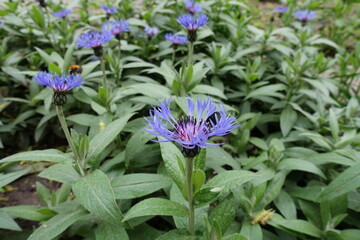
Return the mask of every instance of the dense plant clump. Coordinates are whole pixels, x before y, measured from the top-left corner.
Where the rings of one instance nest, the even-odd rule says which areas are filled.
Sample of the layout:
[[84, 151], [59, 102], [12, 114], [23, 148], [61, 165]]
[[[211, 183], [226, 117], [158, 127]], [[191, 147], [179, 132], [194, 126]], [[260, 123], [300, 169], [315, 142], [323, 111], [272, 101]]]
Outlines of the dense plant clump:
[[[360, 27], [359, 3], [344, 0], [296, 1], [216, 1], [172, 0], [150, 1], [113, 0], [97, 1], [88, 0], [70, 1], [31, 0], [27, 1], [1, 1], [0, 6], [0, 183], [0, 239], [50, 240], [54, 239], [129, 240], [277, 240], [316, 239], [357, 240], [360, 235], [360, 42]], [[18, 189], [34, 178], [40, 180], [33, 184], [37, 195]], [[20, 200], [12, 199], [17, 194]]]

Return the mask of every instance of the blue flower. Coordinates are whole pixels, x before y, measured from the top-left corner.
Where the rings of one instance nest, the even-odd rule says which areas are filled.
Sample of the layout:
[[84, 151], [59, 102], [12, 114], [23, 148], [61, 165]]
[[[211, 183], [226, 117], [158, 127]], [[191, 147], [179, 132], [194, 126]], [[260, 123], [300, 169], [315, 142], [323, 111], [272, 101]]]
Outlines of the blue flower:
[[196, 19], [193, 15], [189, 14], [182, 14], [184, 15], [180, 15], [177, 20], [181, 25], [185, 26], [188, 30], [192, 31], [196, 31], [199, 27], [206, 25], [208, 23], [208, 19], [206, 15], [204, 14], [200, 14]]
[[67, 9], [63, 9], [61, 10], [60, 10], [56, 12], [54, 12], [54, 16], [60, 18], [64, 18], [70, 14], [72, 13], [72, 11]]
[[113, 34], [111, 35], [118, 35], [124, 32], [129, 32], [130, 28], [129, 27], [129, 22], [124, 19], [120, 19], [122, 20], [111, 21], [107, 22], [102, 25], [102, 29], [105, 31], [109, 31]]
[[107, 15], [112, 15], [117, 12], [116, 8], [112, 7], [108, 7], [107, 5], [102, 5], [103, 10], [105, 11]]
[[216, 144], [207, 142], [210, 137], [227, 135], [229, 131], [239, 126], [234, 124], [235, 117], [230, 117], [226, 112], [224, 106], [220, 105], [214, 104], [211, 98], [203, 101], [199, 100], [193, 100], [188, 96], [188, 115], [176, 120], [170, 112], [170, 100], [165, 100], [160, 103], [159, 107], [154, 107], [150, 112], [150, 119], [146, 119], [148, 124], [149, 129], [144, 129], [148, 132], [159, 137], [165, 138], [165, 140], [159, 140], [156, 142], [165, 142], [172, 141], [176, 142], [186, 149], [206, 148], [209, 145], [218, 145]]
[[4, 22], [0, 20], [0, 28], [3, 28], [5, 26]]
[[202, 12], [203, 9], [201, 4], [197, 3], [193, 0], [184, 0], [184, 3], [188, 11], [192, 14], [196, 14], [198, 12]]
[[316, 17], [316, 13], [315, 11], [305, 10], [299, 10], [301, 11], [296, 11], [294, 14], [295, 17], [299, 20], [303, 22], [307, 22], [307, 21], [312, 19]]
[[279, 12], [280, 13], [284, 13], [288, 11], [288, 7], [286, 6], [277, 6], [276, 8], [275, 6], [275, 11]]
[[78, 45], [78, 47], [93, 48], [97, 48], [101, 46], [103, 44], [112, 40], [112, 35], [109, 31], [105, 31], [99, 32], [95, 30], [91, 30], [80, 35], [76, 41], [75, 41]]
[[56, 92], [65, 92], [82, 85], [85, 83], [82, 79], [81, 75], [77, 74], [61, 74], [63, 75], [49, 73], [49, 72], [44, 71], [42, 72], [38, 72], [36, 76], [34, 77], [35, 81], [35, 83], [42, 85], [47, 86], [51, 88]]
[[187, 37], [183, 35], [178, 35], [170, 33], [169, 33], [165, 34], [165, 36], [166, 40], [170, 41], [175, 45], [181, 44], [185, 44], [188, 43]]
[[147, 34], [148, 37], [152, 37], [159, 33], [159, 29], [156, 27], [145, 27], [144, 30]]

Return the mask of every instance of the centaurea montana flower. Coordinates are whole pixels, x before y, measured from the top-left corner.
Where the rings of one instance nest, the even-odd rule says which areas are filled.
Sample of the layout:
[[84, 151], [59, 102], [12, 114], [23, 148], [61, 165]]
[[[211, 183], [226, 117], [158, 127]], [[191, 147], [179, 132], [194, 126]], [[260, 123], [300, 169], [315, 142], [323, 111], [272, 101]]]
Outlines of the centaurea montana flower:
[[284, 13], [288, 11], [288, 7], [286, 6], [277, 6], [276, 8], [275, 6], [275, 11], [279, 12], [280, 13]]
[[160, 103], [159, 107], [154, 107], [150, 112], [151, 119], [147, 119], [149, 129], [144, 129], [148, 132], [159, 137], [165, 138], [165, 140], [159, 140], [156, 142], [165, 142], [174, 141], [183, 147], [183, 153], [188, 157], [193, 157], [197, 155], [199, 151], [199, 148], [205, 148], [209, 145], [219, 145], [214, 143], [207, 143], [208, 139], [213, 136], [220, 136], [227, 135], [229, 131], [237, 127], [234, 123], [235, 117], [230, 117], [226, 112], [224, 106], [215, 104], [210, 97], [209, 99], [203, 101], [199, 100], [193, 100], [189, 96], [187, 99], [188, 115], [176, 120], [170, 112], [170, 100], [165, 100]]
[[34, 77], [35, 81], [35, 83], [42, 85], [47, 86], [53, 89], [54, 91], [53, 103], [58, 106], [61, 106], [65, 104], [67, 100], [66, 96], [66, 92], [74, 88], [82, 85], [85, 83], [82, 79], [81, 75], [77, 74], [65, 74], [65, 73], [60, 75], [55, 73], [55, 74], [50, 73], [45, 71], [41, 72], [38, 72], [36, 76]]
[[196, 41], [197, 35], [197, 29], [202, 26], [206, 25], [208, 23], [208, 19], [206, 15], [204, 14], [200, 14], [197, 18], [195, 17], [190, 14], [182, 14], [184, 15], [180, 15], [177, 20], [180, 24], [187, 28], [188, 32], [188, 39], [191, 43], [192, 42]]
[[121, 33], [125, 32], [129, 32], [130, 28], [129, 27], [129, 22], [124, 19], [120, 19], [122, 20], [111, 21], [104, 23], [102, 26], [103, 31], [110, 31], [112, 35], [114, 35], [118, 40], [120, 37]]
[[156, 27], [145, 27], [144, 30], [146, 33], [148, 37], [153, 37], [157, 34], [159, 33], [159, 29]]
[[54, 12], [54, 16], [60, 18], [64, 18], [73, 12], [72, 11], [72, 10], [67, 9], [63, 9], [61, 10], [60, 10], [56, 12]]
[[179, 35], [170, 33], [169, 33], [165, 34], [165, 36], [166, 40], [170, 41], [175, 45], [184, 44], [188, 43], [187, 37], [183, 35]]
[[199, 12], [202, 12], [203, 9], [201, 4], [198, 3], [193, 0], [184, 0], [184, 2], [185, 6], [190, 13], [194, 15], [195, 14]]
[[301, 10], [294, 12], [294, 16], [299, 20], [302, 22], [307, 22], [307, 21], [312, 19], [316, 17], [316, 13], [315, 11], [307, 10]]
[[102, 5], [103, 10], [106, 12], [107, 16], [110, 16], [116, 13], [117, 12], [116, 8], [112, 7], [108, 7], [107, 5]]
[[81, 34], [75, 42], [77, 43], [78, 47], [93, 48], [96, 56], [100, 57], [102, 54], [102, 45], [112, 40], [113, 36], [110, 32], [105, 30], [101, 32], [99, 32], [95, 30], [91, 30], [82, 34]]

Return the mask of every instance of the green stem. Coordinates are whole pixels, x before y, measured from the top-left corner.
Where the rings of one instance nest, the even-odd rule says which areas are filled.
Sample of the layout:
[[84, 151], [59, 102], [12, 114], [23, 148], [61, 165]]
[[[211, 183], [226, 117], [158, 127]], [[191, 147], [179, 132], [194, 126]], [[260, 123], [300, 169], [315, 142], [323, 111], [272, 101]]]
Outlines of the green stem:
[[188, 194], [189, 213], [188, 226], [188, 230], [190, 234], [190, 236], [193, 236], [195, 234], [194, 225], [195, 216], [194, 211], [193, 192], [192, 173], [193, 175], [193, 158], [189, 158], [187, 159], [186, 172], [186, 179]]
[[188, 64], [186, 65], [190, 66], [192, 63], [193, 51], [194, 47], [194, 43], [192, 42], [189, 43], [188, 59]]
[[81, 175], [85, 177], [85, 173], [82, 166], [81, 167], [79, 155], [76, 149], [74, 142], [73, 142], [67, 125], [63, 111], [62, 106], [56, 106], [56, 110], [58, 117], [60, 123], [65, 135], [69, 145], [74, 155], [75, 159], [75, 161], [79, 169]]

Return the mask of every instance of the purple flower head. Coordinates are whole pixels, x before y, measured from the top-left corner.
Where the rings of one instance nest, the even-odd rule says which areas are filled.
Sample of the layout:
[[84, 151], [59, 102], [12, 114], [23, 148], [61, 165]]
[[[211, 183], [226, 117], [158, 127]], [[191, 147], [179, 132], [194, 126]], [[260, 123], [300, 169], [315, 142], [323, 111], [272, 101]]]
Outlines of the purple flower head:
[[112, 35], [109, 31], [105, 31], [99, 32], [95, 30], [91, 30], [89, 31], [84, 33], [80, 35], [76, 41], [75, 41], [78, 45], [78, 47], [93, 48], [97, 48], [99, 47], [103, 44], [112, 40]]
[[294, 16], [299, 20], [303, 22], [307, 22], [307, 21], [312, 19], [316, 17], [316, 13], [315, 11], [305, 10], [302, 10], [294, 12]]
[[170, 41], [175, 45], [184, 44], [188, 43], [187, 37], [183, 35], [178, 35], [170, 33], [167, 33], [165, 36], [166, 40]]
[[207, 140], [213, 136], [222, 136], [228, 134], [230, 130], [231, 130], [239, 126], [233, 124], [236, 117], [230, 117], [226, 112], [224, 106], [215, 104], [214, 103], [211, 98], [203, 101], [199, 100], [193, 100], [188, 96], [188, 114], [176, 120], [170, 112], [170, 100], [165, 100], [160, 103], [159, 107], [154, 107], [150, 112], [150, 119], [146, 119], [148, 124], [149, 129], [144, 129], [148, 132], [159, 137], [165, 138], [165, 140], [159, 140], [156, 142], [167, 142], [172, 141], [176, 142], [186, 149], [206, 148], [209, 145], [218, 145], [216, 144], [208, 143]]
[[204, 14], [200, 14], [197, 18], [190, 14], [182, 14], [184, 15], [180, 15], [177, 20], [181, 25], [185, 26], [188, 30], [192, 31], [196, 31], [199, 27], [206, 25], [208, 23], [208, 19], [206, 15]]
[[129, 30], [129, 22], [124, 19], [120, 19], [122, 20], [111, 21], [104, 23], [102, 26], [103, 31], [110, 31], [112, 35], [118, 35], [124, 32], [128, 32]]
[[275, 11], [279, 12], [280, 13], [284, 13], [288, 11], [288, 7], [286, 6], [277, 6], [276, 8], [275, 6]]
[[3, 28], [5, 26], [4, 22], [0, 20], [0, 28]]
[[61, 75], [49, 73], [49, 72], [44, 71], [42, 72], [38, 72], [36, 76], [34, 77], [35, 81], [35, 83], [42, 85], [47, 86], [51, 88], [56, 92], [64, 92], [68, 91], [85, 83], [82, 79], [81, 75], [77, 74], [69, 74], [71, 75], [65, 74], [65, 73]]
[[63, 9], [61, 10], [60, 10], [56, 12], [54, 12], [54, 16], [60, 18], [64, 18], [70, 14], [72, 13], [72, 11], [67, 9]]
[[156, 27], [145, 27], [144, 30], [147, 34], [148, 37], [153, 37], [157, 34], [159, 33], [159, 29]]
[[117, 12], [116, 8], [112, 7], [108, 7], [107, 5], [102, 5], [103, 10], [105, 11], [107, 15], [112, 15]]
[[190, 13], [194, 15], [195, 14], [198, 12], [202, 12], [203, 9], [201, 4], [197, 3], [193, 0], [184, 0], [184, 3], [187, 9]]

